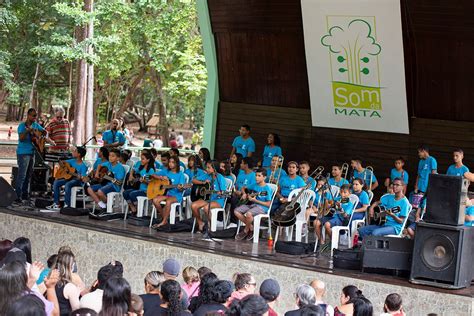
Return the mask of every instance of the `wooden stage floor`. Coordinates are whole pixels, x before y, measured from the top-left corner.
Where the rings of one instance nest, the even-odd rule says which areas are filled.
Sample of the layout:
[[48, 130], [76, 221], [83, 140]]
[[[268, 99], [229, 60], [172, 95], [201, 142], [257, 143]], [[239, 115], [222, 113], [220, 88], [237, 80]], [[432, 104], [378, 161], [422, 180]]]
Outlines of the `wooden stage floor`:
[[330, 253], [323, 253], [316, 256], [296, 256], [277, 253], [270, 247], [268, 247], [266, 240], [262, 239], [256, 244], [250, 241], [237, 241], [233, 239], [225, 239], [218, 242], [203, 239], [202, 234], [198, 233], [192, 234], [188, 232], [180, 233], [172, 233], [158, 232], [152, 228], [133, 226], [122, 220], [104, 221], [99, 221], [91, 219], [87, 216], [76, 217], [63, 215], [59, 213], [48, 213], [37, 211], [15, 211], [0, 207], [0, 212], [58, 223], [121, 236], [192, 249], [215, 254], [242, 259], [249, 259], [267, 263], [330, 274], [382, 283], [388, 283], [408, 287], [465, 296], [474, 297], [474, 286], [465, 289], [455, 290], [448, 290], [427, 286], [411, 284], [406, 278], [398, 277], [391, 275], [384, 275], [339, 269], [333, 269]]

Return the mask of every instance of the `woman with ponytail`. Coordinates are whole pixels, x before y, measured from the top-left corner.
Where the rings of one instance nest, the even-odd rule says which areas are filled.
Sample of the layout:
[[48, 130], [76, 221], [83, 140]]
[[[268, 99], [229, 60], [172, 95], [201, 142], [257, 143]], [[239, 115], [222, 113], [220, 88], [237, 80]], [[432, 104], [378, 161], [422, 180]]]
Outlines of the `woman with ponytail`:
[[161, 284], [161, 291], [162, 303], [160, 306], [160, 312], [156, 315], [165, 316], [179, 316], [192, 315], [190, 312], [182, 310], [181, 301], [182, 290], [180, 285], [177, 281], [173, 280], [167, 280]]
[[363, 296], [361, 291], [356, 286], [352, 285], [348, 285], [342, 289], [340, 297], [340, 305], [334, 309], [334, 316], [354, 315], [354, 301], [359, 298]]

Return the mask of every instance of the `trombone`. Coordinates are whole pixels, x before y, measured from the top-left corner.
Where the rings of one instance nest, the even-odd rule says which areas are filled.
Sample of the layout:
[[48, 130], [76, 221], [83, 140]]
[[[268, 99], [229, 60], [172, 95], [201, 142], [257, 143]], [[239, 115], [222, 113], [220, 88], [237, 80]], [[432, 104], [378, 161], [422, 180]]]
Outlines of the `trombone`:
[[269, 177], [269, 183], [278, 184], [282, 172], [282, 168], [284, 160], [284, 157], [280, 155], [281, 156], [277, 156], [278, 158], [278, 159], [273, 171], [271, 171], [271, 173]]
[[343, 178], [347, 180], [348, 173], [349, 169], [349, 164], [347, 163], [343, 163], [341, 169]]
[[372, 191], [372, 182], [374, 174], [374, 168], [371, 166], [366, 166], [364, 173], [364, 182], [367, 177], [367, 171], [370, 171], [370, 180], [368, 186], [366, 183], [368, 191]]
[[312, 176], [315, 179], [319, 178], [322, 174], [324, 170], [324, 167], [320, 165], [321, 166], [319, 166], [313, 171]]

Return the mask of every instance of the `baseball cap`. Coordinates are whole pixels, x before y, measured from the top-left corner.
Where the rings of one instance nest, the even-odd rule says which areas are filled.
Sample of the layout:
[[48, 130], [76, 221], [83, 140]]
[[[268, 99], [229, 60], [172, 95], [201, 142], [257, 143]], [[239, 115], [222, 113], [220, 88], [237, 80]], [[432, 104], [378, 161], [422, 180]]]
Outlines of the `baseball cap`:
[[163, 264], [163, 272], [170, 275], [177, 276], [179, 275], [181, 267], [179, 262], [177, 260], [170, 258], [171, 259], [167, 259]]
[[273, 301], [279, 296], [280, 292], [280, 287], [278, 282], [274, 279], [267, 279], [262, 282], [262, 283], [260, 287], [260, 295], [267, 301]]

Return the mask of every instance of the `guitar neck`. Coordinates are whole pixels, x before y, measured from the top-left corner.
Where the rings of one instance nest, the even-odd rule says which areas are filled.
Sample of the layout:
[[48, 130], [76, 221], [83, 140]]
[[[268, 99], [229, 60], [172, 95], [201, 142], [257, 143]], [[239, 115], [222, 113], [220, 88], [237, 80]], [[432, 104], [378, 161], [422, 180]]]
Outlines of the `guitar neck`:
[[106, 175], [105, 176], [104, 174], [103, 179], [108, 180], [115, 183], [116, 184], [120, 185], [122, 183], [121, 181], [114, 178], [110, 176]]

